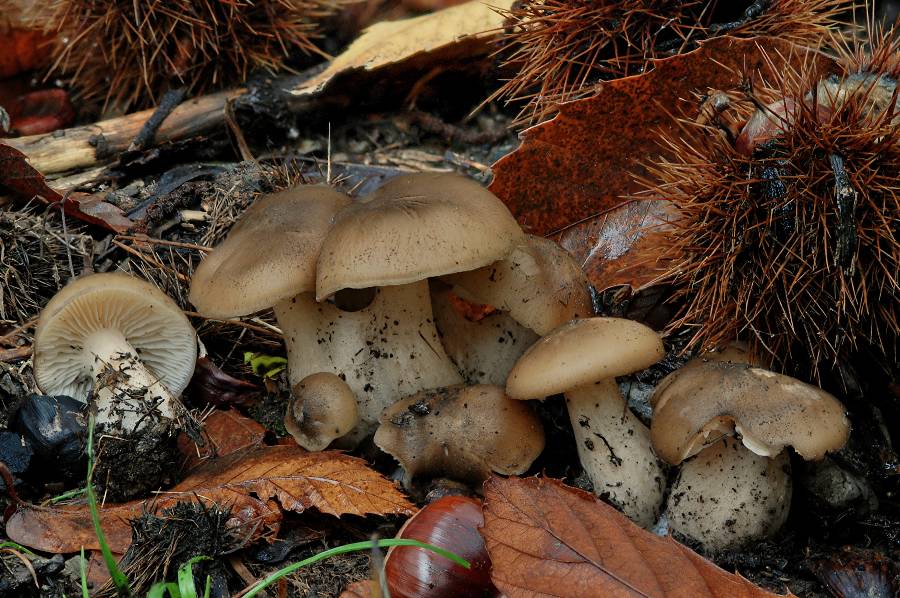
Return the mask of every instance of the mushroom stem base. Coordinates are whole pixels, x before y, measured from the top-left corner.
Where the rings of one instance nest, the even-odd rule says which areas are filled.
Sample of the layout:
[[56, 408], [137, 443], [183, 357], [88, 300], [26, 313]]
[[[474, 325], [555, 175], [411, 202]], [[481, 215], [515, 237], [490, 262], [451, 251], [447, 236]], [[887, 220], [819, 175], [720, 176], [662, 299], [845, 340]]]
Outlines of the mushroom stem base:
[[138, 351], [116, 330], [106, 329], [94, 333], [85, 341], [85, 351], [93, 356], [93, 374], [94, 378], [92, 408], [96, 409], [96, 421], [98, 425], [105, 425], [109, 433], [126, 435], [153, 426], [161, 420], [169, 420], [174, 418], [181, 404], [140, 359]]

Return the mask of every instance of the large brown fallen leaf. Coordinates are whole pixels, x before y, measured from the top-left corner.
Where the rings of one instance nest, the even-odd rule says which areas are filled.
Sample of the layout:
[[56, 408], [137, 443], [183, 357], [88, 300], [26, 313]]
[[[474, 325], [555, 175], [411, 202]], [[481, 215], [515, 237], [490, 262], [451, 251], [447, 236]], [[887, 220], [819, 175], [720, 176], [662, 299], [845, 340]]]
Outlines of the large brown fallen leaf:
[[587, 492], [566, 486], [559, 481], [543, 478], [506, 478], [494, 477], [485, 482], [484, 525], [482, 531], [492, 563], [492, 581], [509, 598], [548, 596], [582, 598], [588, 596], [644, 596], [656, 598], [771, 598], [775, 595], [759, 588], [740, 576], [728, 573], [670, 538], [661, 538], [637, 526], [616, 510]]
[[[415, 509], [393, 483], [368, 467], [363, 460], [333, 451], [310, 453], [297, 446], [272, 446], [232, 454], [200, 467], [174, 488], [161, 494], [153, 501], [137, 501], [101, 509], [102, 525], [113, 551], [124, 552], [132, 540], [129, 519], [139, 516], [143, 511], [157, 512], [179, 501], [201, 500], [205, 503], [231, 507], [232, 515], [247, 530], [248, 538], [274, 535], [281, 520], [280, 508], [300, 513], [311, 507], [330, 515], [411, 515]], [[87, 507], [79, 505], [54, 507], [23, 506], [8, 520], [6, 530], [9, 538], [31, 548], [56, 553], [77, 552], [83, 544], [86, 548], [98, 548]]]
[[556, 118], [522, 132], [522, 146], [493, 165], [494, 179], [489, 189], [504, 201], [528, 233], [554, 237], [577, 258], [598, 290], [625, 284], [639, 289], [659, 275], [655, 248], [647, 243], [646, 231], [663, 225], [673, 215], [668, 202], [654, 200], [628, 201], [641, 190], [631, 175], [647, 177], [645, 165], [666, 154], [658, 140], [679, 134], [676, 117], [694, 118], [700, 111], [700, 96], [712, 90], [726, 91], [738, 87], [747, 76], [766, 77], [771, 73], [768, 60], [775, 66], [811, 58], [824, 61], [828, 58], [774, 38], [738, 39], [724, 37], [708, 41], [695, 51], [656, 62], [649, 73], [602, 83], [593, 97], [562, 105]]
[[88, 223], [100, 226], [116, 233], [122, 233], [129, 229], [133, 223], [129, 220], [119, 208], [81, 193], [72, 193], [63, 201], [63, 195], [48, 186], [43, 175], [29, 164], [28, 157], [20, 151], [6, 143], [0, 143], [0, 189], [5, 188], [27, 201], [36, 199], [45, 204], [57, 204], [62, 202], [66, 214]]
[[[367, 97], [379, 90], [395, 92], [400, 78], [412, 82], [434, 70], [451, 65], [459, 65], [478, 56], [487, 57], [492, 51], [490, 43], [502, 26], [503, 18], [495, 8], [509, 10], [513, 0], [472, 0], [466, 3], [414, 18], [377, 23], [366, 30], [320, 74], [304, 82], [290, 92], [299, 97], [318, 95], [330, 88], [349, 83], [355, 92], [356, 103], [360, 100], [360, 90], [364, 90]], [[374, 78], [381, 82], [378, 88], [368, 87], [366, 83]]]

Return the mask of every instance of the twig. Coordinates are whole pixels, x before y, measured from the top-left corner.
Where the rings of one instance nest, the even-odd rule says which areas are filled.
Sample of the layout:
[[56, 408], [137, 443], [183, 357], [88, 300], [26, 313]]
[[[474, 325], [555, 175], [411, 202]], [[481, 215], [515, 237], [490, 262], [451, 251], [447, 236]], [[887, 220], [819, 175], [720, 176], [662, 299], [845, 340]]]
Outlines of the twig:
[[5, 335], [0, 336], [0, 344], [8, 344], [24, 331], [34, 326], [38, 320], [38, 316], [35, 316]]
[[168, 90], [163, 96], [159, 104], [144, 124], [127, 149], [127, 151], [142, 151], [152, 144], [155, 138], [157, 132], [166, 119], [170, 116], [174, 109], [181, 103], [185, 96], [186, 90], [183, 88]]
[[169, 271], [182, 282], [189, 283], [191, 278], [167, 266], [158, 260], [136, 249], [118, 241], [112, 238], [111, 243], [125, 251], [147, 262], [156, 267]]
[[213, 251], [212, 248], [205, 246], [196, 244], [152, 238], [148, 237], [132, 235], [118, 235], [116, 238], [120, 240], [166, 246], [170, 246], [180, 248], [194, 250], [207, 253]]
[[29, 357], [33, 353], [32, 345], [23, 345], [16, 348], [0, 350], [0, 362], [8, 362], [15, 361]]
[[273, 330], [256, 325], [250, 324], [240, 320], [209, 318], [197, 312], [185, 310], [183, 313], [190, 317], [196, 317], [204, 319], [208, 321], [219, 322], [225, 324], [233, 325], [269, 335], [275, 334]]

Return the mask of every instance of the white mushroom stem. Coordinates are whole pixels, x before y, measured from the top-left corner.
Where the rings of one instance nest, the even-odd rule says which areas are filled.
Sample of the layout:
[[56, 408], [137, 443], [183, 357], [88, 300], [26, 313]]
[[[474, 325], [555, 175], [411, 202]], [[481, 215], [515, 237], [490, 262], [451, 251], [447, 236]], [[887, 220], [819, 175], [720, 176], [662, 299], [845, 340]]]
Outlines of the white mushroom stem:
[[404, 396], [412, 395], [422, 390], [462, 383], [462, 378], [443, 349], [434, 324], [427, 280], [410, 284], [384, 287], [378, 289], [370, 305], [357, 311], [344, 311], [329, 302], [317, 303], [312, 293], [304, 293], [275, 305], [276, 318], [284, 333], [288, 356], [288, 373], [292, 385], [316, 372], [331, 372], [341, 377], [355, 394], [359, 405], [359, 425], [342, 440], [342, 446], [353, 446], [376, 428], [383, 410]]
[[728, 437], [709, 446], [684, 464], [669, 496], [666, 512], [670, 528], [698, 541], [708, 550], [719, 550], [739, 546], [753, 540], [769, 537], [779, 530], [787, 518], [791, 501], [792, 489], [789, 459], [786, 450], [772, 458], [757, 455], [745, 447], [740, 440]]
[[600, 382], [566, 391], [565, 396], [582, 466], [592, 482], [597, 495], [607, 497], [637, 523], [645, 527], [653, 525], [657, 519], [665, 485], [665, 476], [660, 463], [651, 449], [649, 430], [628, 408], [614, 379], [608, 379]]
[[106, 424], [108, 432], [127, 434], [132, 433], [156, 423], [162, 418], [173, 419], [177, 410], [178, 401], [159, 379], [141, 360], [138, 352], [117, 329], [107, 328], [93, 332], [84, 341], [84, 351], [93, 358], [93, 404], [96, 409], [96, 424]]

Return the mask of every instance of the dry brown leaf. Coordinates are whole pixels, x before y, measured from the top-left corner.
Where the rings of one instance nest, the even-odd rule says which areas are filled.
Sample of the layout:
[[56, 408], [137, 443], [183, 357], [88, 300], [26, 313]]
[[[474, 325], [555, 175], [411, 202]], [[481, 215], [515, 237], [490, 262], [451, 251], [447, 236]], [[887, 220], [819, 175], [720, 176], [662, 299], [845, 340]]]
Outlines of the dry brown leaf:
[[[333, 451], [310, 453], [297, 446], [280, 445], [239, 452], [204, 464], [172, 489], [159, 495], [154, 501], [139, 501], [103, 508], [101, 514], [103, 527], [113, 551], [124, 552], [132, 539], [128, 521], [145, 511], [158, 512], [180, 501], [201, 500], [208, 505], [214, 503], [231, 509], [232, 514], [247, 531], [248, 539], [276, 533], [282, 516], [279, 508], [300, 512], [313, 508], [330, 515], [411, 515], [415, 509], [393, 483], [368, 467], [363, 460]], [[86, 505], [52, 507], [23, 506], [7, 521], [7, 534], [9, 538], [31, 548], [52, 552], [75, 552], [83, 545], [87, 548], [98, 547]]]
[[503, 18], [494, 8], [509, 10], [513, 0], [473, 0], [463, 4], [414, 18], [377, 23], [368, 28], [320, 74], [304, 82], [291, 92], [297, 96], [310, 96], [319, 94], [343, 80], [350, 80], [355, 90], [375, 91], [366, 87], [364, 74], [371, 72], [379, 74], [384, 86], [390, 87], [397, 84], [391, 68], [424, 75], [433, 68], [460, 62], [475, 56], [486, 56], [492, 51], [489, 42], [502, 26]]
[[494, 181], [489, 188], [506, 203], [528, 233], [554, 237], [579, 261], [598, 290], [624, 284], [639, 288], [649, 283], [659, 274], [655, 248], [647, 242], [646, 231], [665, 222], [672, 212], [666, 201], [645, 200], [632, 202], [627, 199], [641, 190], [631, 175], [648, 176], [644, 165], [665, 154], [659, 140], [679, 134], [676, 116], [692, 118], [698, 114], [701, 104], [700, 96], [712, 90], [726, 91], [740, 86], [748, 74], [756, 78], [768, 76], [767, 58], [775, 65], [807, 59], [828, 60], [823, 56], [774, 38], [738, 39], [724, 37], [711, 40], [691, 52], [656, 62], [649, 73], [601, 83], [593, 97], [564, 104], [556, 118], [522, 132], [522, 146], [493, 165]]
[[28, 158], [25, 154], [6, 143], [0, 143], [0, 188], [6, 188], [25, 200], [37, 199], [45, 204], [63, 204], [65, 213], [88, 223], [100, 226], [116, 233], [125, 232], [133, 224], [119, 208], [81, 193], [73, 193], [67, 196], [63, 203], [63, 195], [48, 186], [43, 175], [29, 164]]
[[366, 579], [352, 583], [341, 593], [339, 598], [380, 598], [382, 595], [380, 589], [375, 581]]
[[179, 434], [178, 445], [179, 450], [186, 458], [183, 470], [189, 470], [212, 458], [225, 456], [243, 450], [255, 448], [262, 445], [266, 429], [256, 421], [241, 414], [236, 409], [230, 409], [226, 411], [213, 411], [203, 422], [203, 435], [206, 442], [204, 446], [197, 446], [185, 433]]
[[507, 478], [493, 477], [484, 484], [484, 510], [485, 524], [482, 530], [493, 566], [492, 581], [509, 598], [551, 596], [581, 598], [587, 596], [651, 596], [655, 598], [770, 598], [776, 596], [754, 585], [738, 575], [728, 573], [670, 538], [661, 538], [639, 527], [618, 511], [586, 492], [547, 478]]

